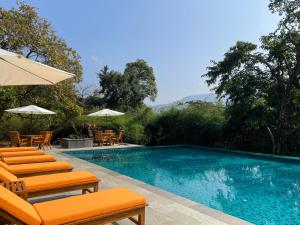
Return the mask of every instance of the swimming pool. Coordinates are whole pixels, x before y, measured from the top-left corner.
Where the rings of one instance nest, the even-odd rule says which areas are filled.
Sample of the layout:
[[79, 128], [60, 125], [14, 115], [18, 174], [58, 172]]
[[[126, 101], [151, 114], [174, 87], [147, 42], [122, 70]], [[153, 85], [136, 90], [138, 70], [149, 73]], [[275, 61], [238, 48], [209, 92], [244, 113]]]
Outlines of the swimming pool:
[[256, 224], [263, 224], [267, 225], [276, 224], [300, 224], [300, 162], [289, 160], [246, 154], [209, 150], [205, 148], [191, 147], [180, 147], [148, 147], [105, 150], [105, 155], [109, 155], [109, 158], [101, 157], [104, 151], [86, 151], [68, 152], [66, 153], [80, 158], [160, 188], [232, 215]]

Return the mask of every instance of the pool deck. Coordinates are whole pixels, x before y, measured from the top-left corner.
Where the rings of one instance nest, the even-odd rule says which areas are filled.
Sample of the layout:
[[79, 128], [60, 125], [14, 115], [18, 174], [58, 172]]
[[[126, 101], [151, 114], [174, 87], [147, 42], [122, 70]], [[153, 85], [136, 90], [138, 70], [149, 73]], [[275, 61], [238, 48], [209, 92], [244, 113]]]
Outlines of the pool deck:
[[[69, 162], [74, 166], [74, 170], [87, 170], [97, 175], [97, 176], [101, 181], [99, 187], [99, 191], [106, 189], [116, 187], [125, 187], [135, 191], [145, 196], [146, 196], [149, 205], [146, 210], [146, 225], [195, 225], [199, 224], [212, 225], [250, 225], [251, 223], [245, 221], [208, 207], [171, 193], [126, 176], [105, 168], [69, 155], [63, 153], [63, 151], [69, 151], [84, 150], [82, 149], [64, 149], [57, 148], [50, 150], [46, 150], [48, 154], [53, 154], [57, 159]], [[38, 198], [30, 200], [33, 202], [48, 200], [58, 197], [76, 194], [80, 192], [70, 192], [72, 193], [42, 198]], [[123, 146], [103, 147], [98, 147], [92, 148], [92, 150], [112, 148], [119, 148], [134, 147], [138, 145], [121, 145]], [[123, 220], [110, 225], [129, 225], [134, 224], [128, 220]]]

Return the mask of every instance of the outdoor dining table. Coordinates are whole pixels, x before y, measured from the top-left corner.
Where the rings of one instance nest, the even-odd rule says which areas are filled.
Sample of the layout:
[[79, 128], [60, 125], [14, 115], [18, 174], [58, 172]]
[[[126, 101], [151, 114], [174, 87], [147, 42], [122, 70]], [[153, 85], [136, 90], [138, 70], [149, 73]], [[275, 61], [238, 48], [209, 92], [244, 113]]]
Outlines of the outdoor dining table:
[[43, 138], [43, 135], [21, 135], [22, 138], [28, 138], [30, 141], [30, 146], [33, 146], [33, 140], [36, 138]]

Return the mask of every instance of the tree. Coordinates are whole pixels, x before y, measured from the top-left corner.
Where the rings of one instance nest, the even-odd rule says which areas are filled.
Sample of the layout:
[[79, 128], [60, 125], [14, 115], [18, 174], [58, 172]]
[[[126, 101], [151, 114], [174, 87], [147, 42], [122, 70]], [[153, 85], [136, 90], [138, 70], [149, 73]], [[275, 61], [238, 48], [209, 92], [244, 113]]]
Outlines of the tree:
[[102, 70], [98, 74], [100, 82], [100, 93], [105, 103], [108, 108], [119, 108], [123, 106], [124, 102], [124, 92], [125, 80], [123, 75], [119, 72], [113, 70], [109, 70], [108, 66], [104, 66]]
[[151, 67], [143, 60], [137, 60], [134, 62], [127, 64], [123, 74], [119, 72], [113, 70], [109, 70], [108, 66], [104, 66], [102, 70], [98, 74], [100, 82], [100, 93], [107, 107], [112, 108], [118, 108], [126, 111], [131, 109], [135, 109], [142, 106], [145, 99], [149, 97], [153, 102], [155, 99], [157, 94], [157, 90], [155, 78], [152, 67]]
[[299, 5], [300, 1], [292, 1], [286, 0], [282, 1], [274, 0], [270, 3], [269, 7], [272, 12], [278, 12], [283, 17], [279, 24], [278, 29], [273, 33], [261, 37], [261, 44], [260, 48], [252, 43], [238, 42], [224, 55], [224, 59], [218, 62], [212, 61], [212, 66], [208, 67], [208, 72], [204, 75], [207, 79], [208, 86], [213, 86], [217, 94], [221, 97], [228, 96], [228, 104], [227, 112], [232, 123], [238, 124], [242, 127], [251, 126], [265, 127], [272, 143], [272, 154], [281, 153], [282, 146], [288, 147], [289, 136], [299, 130], [300, 118], [300, 38], [299, 27], [300, 23]]
[[127, 64], [124, 72], [125, 84], [126, 84], [124, 89], [125, 93], [124, 93], [126, 100], [127, 104], [133, 108], [142, 104], [145, 98], [149, 97], [151, 101], [155, 100], [157, 95], [157, 91], [156, 80], [153, 72], [153, 68], [149, 66], [144, 60], [139, 59], [134, 62]]
[[[59, 113], [64, 119], [71, 118], [81, 113], [82, 109], [77, 104], [77, 97], [74, 83], [81, 81], [82, 71], [82, 67], [80, 63], [80, 58], [76, 51], [68, 46], [64, 40], [58, 36], [48, 21], [40, 17], [36, 9], [22, 2], [18, 2], [18, 7], [6, 10], [0, 7], [0, 48], [15, 52], [23, 55], [28, 58], [75, 74], [77, 76], [73, 79], [70, 79], [53, 86], [36, 86], [12, 88], [1, 88], [1, 92], [11, 91], [13, 89], [16, 98], [14, 102], [16, 106], [33, 103], [60, 111]], [[1, 98], [0, 105], [4, 104]]]

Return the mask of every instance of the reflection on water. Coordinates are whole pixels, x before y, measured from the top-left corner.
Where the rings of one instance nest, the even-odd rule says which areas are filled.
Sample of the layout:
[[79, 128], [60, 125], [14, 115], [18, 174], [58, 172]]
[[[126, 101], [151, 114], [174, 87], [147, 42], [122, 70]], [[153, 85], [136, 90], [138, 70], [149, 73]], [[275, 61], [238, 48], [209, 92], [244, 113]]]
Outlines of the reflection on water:
[[155, 186], [182, 196], [257, 224], [300, 224], [300, 165], [279, 161], [274, 161], [261, 158], [249, 157], [233, 154], [201, 150], [192, 148], [161, 148], [154, 150], [146, 149], [132, 149], [128, 151], [111, 151], [105, 154], [111, 157], [103, 157], [99, 151], [89, 153], [85, 152], [70, 153], [73, 155], [116, 171]]

